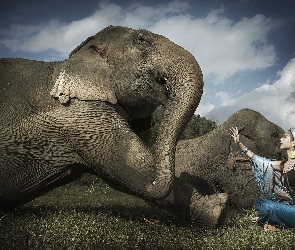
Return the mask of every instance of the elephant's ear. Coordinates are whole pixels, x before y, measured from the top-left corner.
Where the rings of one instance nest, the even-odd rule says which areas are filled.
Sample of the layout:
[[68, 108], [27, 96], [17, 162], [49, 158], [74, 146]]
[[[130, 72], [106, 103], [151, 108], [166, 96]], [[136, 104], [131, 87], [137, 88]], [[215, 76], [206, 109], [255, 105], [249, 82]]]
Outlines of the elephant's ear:
[[65, 104], [72, 98], [77, 98], [81, 100], [96, 100], [107, 101], [113, 104], [117, 104], [117, 99], [113, 87], [109, 81], [104, 80], [104, 81], [100, 80], [96, 81], [92, 79], [91, 81], [84, 77], [71, 75], [66, 73], [65, 70], [61, 70], [59, 75], [52, 90], [51, 89], [50, 95], [55, 98], [58, 98], [61, 103]]

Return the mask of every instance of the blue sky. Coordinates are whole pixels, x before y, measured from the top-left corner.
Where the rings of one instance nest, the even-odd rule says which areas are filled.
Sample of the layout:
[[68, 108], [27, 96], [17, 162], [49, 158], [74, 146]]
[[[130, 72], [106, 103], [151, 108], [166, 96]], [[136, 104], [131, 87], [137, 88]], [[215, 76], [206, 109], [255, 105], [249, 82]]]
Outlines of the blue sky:
[[277, 124], [286, 130], [295, 124], [295, 0], [289, 0], [218, 0], [186, 0], [182, 1], [158, 0], [143, 1], [117, 0], [102, 1], [86, 0], [81, 1], [45, 0], [0, 0], [0, 58], [9, 57], [18, 57], [46, 61], [56, 61], [66, 59], [71, 51], [82, 41], [109, 25], [119, 25], [131, 27], [136, 29], [143, 28], [167, 37], [192, 53], [200, 64], [204, 75], [204, 93], [200, 104], [196, 111], [201, 116], [217, 119], [219, 124], [223, 122], [232, 114], [242, 108], [250, 108], [259, 112], [271, 121]]

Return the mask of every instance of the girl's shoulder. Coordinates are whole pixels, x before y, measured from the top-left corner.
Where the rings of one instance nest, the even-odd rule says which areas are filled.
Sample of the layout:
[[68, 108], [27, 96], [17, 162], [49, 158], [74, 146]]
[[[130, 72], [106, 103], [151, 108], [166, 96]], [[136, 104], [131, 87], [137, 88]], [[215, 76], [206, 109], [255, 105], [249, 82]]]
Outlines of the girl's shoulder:
[[283, 165], [284, 167], [283, 161], [279, 161], [275, 160], [270, 162], [272, 163], [271, 164], [274, 170], [281, 171], [283, 170]]

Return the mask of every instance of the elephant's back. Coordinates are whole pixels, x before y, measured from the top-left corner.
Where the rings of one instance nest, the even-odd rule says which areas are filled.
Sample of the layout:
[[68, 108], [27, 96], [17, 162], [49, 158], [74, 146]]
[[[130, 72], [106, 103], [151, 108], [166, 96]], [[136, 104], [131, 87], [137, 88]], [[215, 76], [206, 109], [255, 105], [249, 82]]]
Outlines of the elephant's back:
[[55, 63], [50, 63], [25, 59], [11, 58], [0, 59], [0, 108], [1, 120], [0, 124], [5, 125], [14, 124], [36, 112], [49, 111], [55, 104], [54, 99], [50, 95], [50, 89], [52, 80], [51, 78]]

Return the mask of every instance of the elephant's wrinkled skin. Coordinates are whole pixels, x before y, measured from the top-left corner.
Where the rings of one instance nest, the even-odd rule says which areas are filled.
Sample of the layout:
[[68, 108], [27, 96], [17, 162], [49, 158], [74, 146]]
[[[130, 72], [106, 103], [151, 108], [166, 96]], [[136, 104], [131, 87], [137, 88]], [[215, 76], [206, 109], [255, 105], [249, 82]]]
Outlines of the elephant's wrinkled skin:
[[249, 165], [249, 158], [244, 155], [236, 144], [232, 140], [229, 131], [231, 127], [238, 127], [240, 131], [240, 141], [256, 154], [268, 158], [276, 158], [281, 152], [279, 148], [279, 140], [284, 133], [283, 129], [268, 120], [259, 113], [248, 109], [243, 109], [233, 115], [224, 123], [209, 133], [201, 137], [190, 140], [183, 141], [179, 141], [176, 152], [176, 175], [182, 180], [189, 183], [197, 189], [200, 193], [209, 195], [215, 192], [224, 192], [228, 194], [229, 199], [229, 203], [238, 207], [250, 207], [260, 195], [257, 183]]
[[[136, 194], [151, 200], [160, 200], [170, 195], [167, 204], [174, 204], [177, 208], [189, 207], [190, 200], [181, 200], [181, 192], [186, 192], [183, 183], [177, 184], [177, 192], [172, 193], [174, 177], [175, 150], [178, 137], [198, 105], [203, 91], [203, 79], [201, 70], [195, 58], [187, 51], [162, 36], [154, 34], [148, 31], [111, 26], [88, 38], [71, 53], [69, 59], [59, 62], [44, 62], [19, 59], [0, 59], [0, 111], [1, 115], [0, 130], [0, 207], [12, 206], [31, 199], [67, 180], [75, 179], [75, 175], [87, 168], [91, 168], [99, 175], [122, 185]], [[132, 129], [132, 125], [140, 123], [139, 119], [149, 117], [159, 105], [165, 105], [165, 115], [160, 127], [154, 153], [143, 143]], [[216, 224], [220, 211], [224, 204], [216, 209], [215, 199], [207, 213], [214, 215], [212, 226]], [[203, 199], [196, 191], [190, 190], [194, 195], [194, 199]], [[188, 217], [193, 216], [188, 209]], [[204, 219], [211, 221], [210, 215]]]

